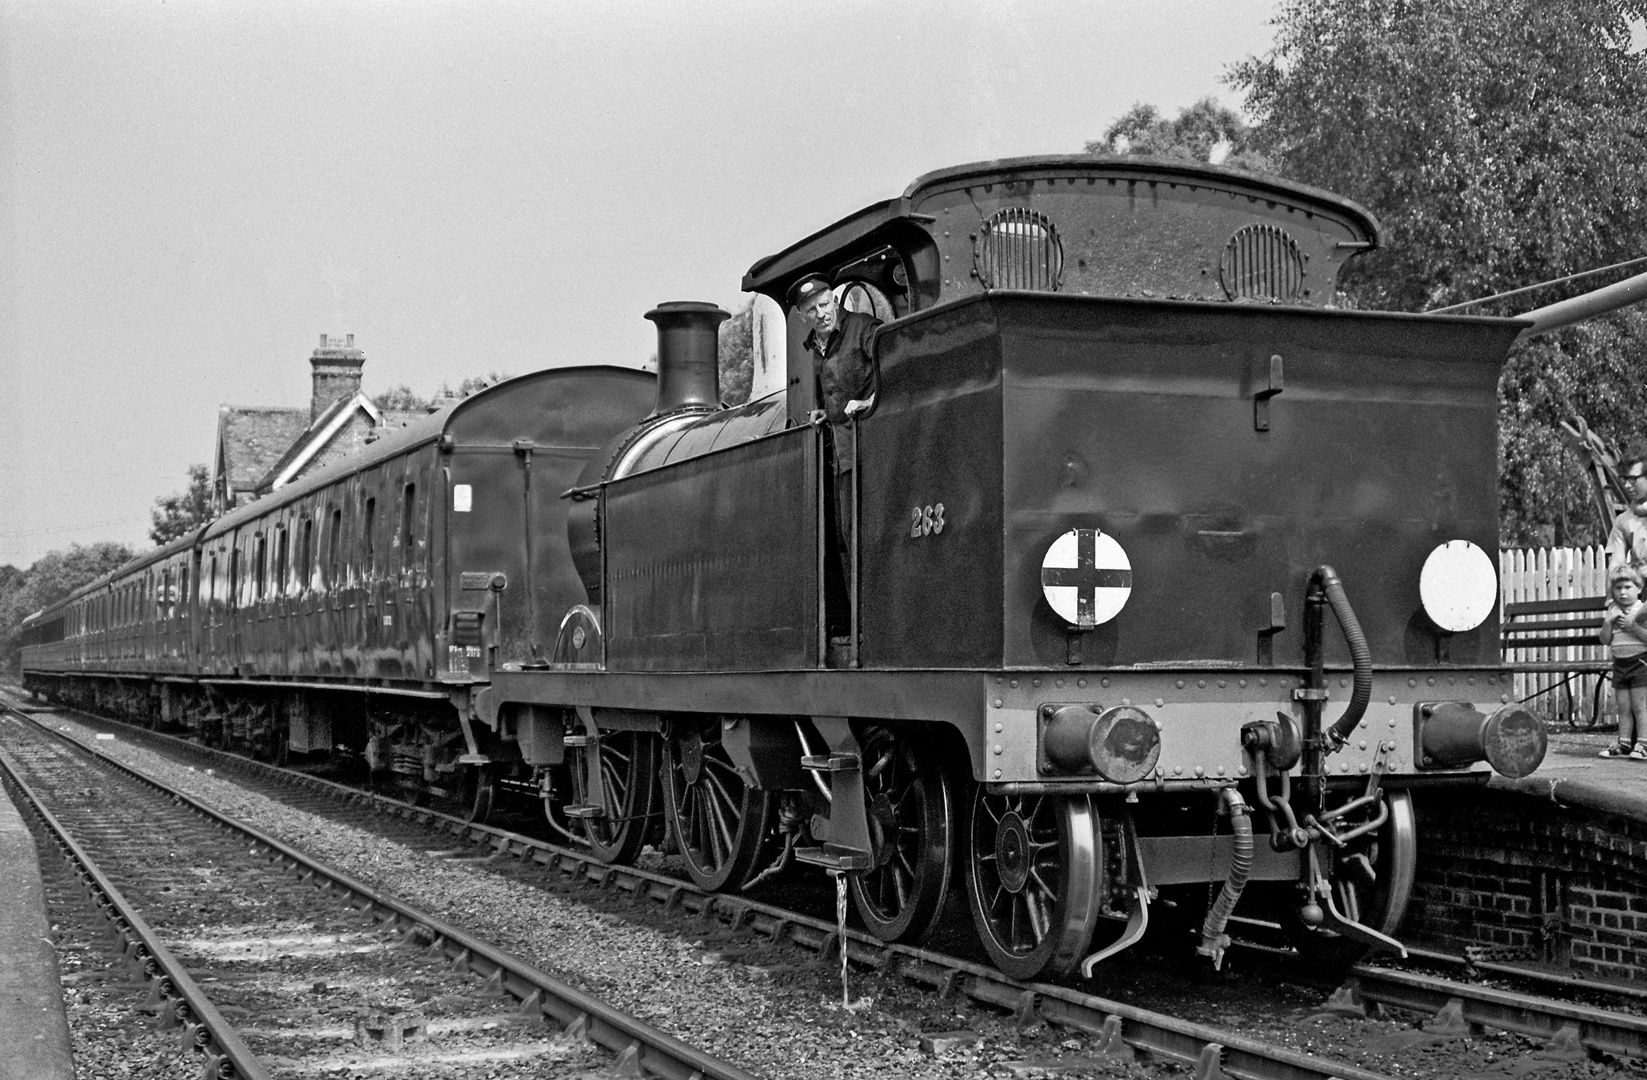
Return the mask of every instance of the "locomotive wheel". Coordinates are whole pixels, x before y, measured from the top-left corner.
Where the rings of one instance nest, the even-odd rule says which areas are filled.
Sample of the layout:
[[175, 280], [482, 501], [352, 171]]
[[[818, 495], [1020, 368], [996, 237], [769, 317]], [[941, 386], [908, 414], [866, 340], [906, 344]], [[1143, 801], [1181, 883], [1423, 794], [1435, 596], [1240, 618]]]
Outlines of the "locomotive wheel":
[[458, 788], [458, 799], [464, 821], [485, 825], [490, 819], [497, 795], [497, 778], [495, 770], [490, 767], [471, 765], [462, 767]]
[[868, 871], [850, 876], [851, 898], [867, 929], [883, 941], [896, 942], [919, 940], [928, 933], [943, 907], [949, 891], [953, 821], [948, 779], [940, 764], [916, 753], [912, 745], [885, 729], [877, 729], [865, 740], [863, 751], [865, 791], [875, 863]]
[[1055, 978], [1070, 974], [1084, 957], [1094, 930], [1101, 899], [1102, 858], [1097, 816], [1088, 796], [993, 795], [978, 786], [969, 816], [966, 854], [969, 900], [977, 932], [992, 960], [1003, 973], [1017, 979]]
[[670, 825], [691, 879], [701, 888], [710, 891], [740, 888], [749, 880], [762, 853], [770, 828], [776, 798], [761, 790], [747, 787], [738, 775], [721, 742], [719, 720], [711, 719], [701, 722], [677, 724], [667, 740], [667, 766], [663, 776]]
[[[1335, 907], [1347, 918], [1394, 937], [1406, 913], [1415, 880], [1417, 858], [1416, 817], [1411, 792], [1387, 790], [1383, 792], [1390, 814], [1375, 836], [1352, 842], [1349, 849], [1333, 859], [1331, 883]], [[1313, 961], [1330, 966], [1347, 966], [1361, 961], [1370, 948], [1334, 932], [1306, 927], [1293, 913], [1286, 923], [1296, 951]], [[1376, 877], [1369, 882], [1357, 856], [1364, 857]]]
[[[604, 732], [597, 743], [605, 799], [600, 816], [582, 818], [578, 823], [593, 853], [604, 863], [631, 864], [643, 848], [652, 816], [658, 813], [659, 738], [648, 732]], [[585, 756], [591, 750], [581, 748], [571, 771], [573, 794], [578, 805], [588, 804]]]

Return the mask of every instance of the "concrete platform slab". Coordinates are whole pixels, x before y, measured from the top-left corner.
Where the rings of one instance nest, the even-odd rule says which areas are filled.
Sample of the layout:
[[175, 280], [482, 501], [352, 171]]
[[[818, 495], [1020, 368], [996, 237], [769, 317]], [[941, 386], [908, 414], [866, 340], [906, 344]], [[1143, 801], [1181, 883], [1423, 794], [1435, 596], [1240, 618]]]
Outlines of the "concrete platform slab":
[[1573, 806], [1647, 822], [1647, 761], [1599, 758], [1599, 752], [1616, 741], [1616, 735], [1610, 731], [1578, 732], [1552, 729], [1549, 751], [1542, 766], [1530, 776], [1515, 781], [1494, 775], [1488, 787], [1551, 801], [1560, 806]]
[[55, 949], [51, 941], [40, 872], [33, 837], [6, 792], [0, 788], [0, 1080], [74, 1080], [75, 1073]]

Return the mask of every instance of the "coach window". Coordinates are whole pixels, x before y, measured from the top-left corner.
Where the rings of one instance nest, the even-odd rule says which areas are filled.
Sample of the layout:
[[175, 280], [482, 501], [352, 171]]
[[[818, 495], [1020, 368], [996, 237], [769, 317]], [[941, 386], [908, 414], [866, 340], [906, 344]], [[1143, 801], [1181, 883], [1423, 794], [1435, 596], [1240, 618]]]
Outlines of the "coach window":
[[414, 536], [415, 521], [416, 485], [409, 483], [404, 486], [400, 542], [401, 546], [401, 567], [403, 571], [411, 569], [414, 565], [415, 535]]
[[365, 504], [363, 527], [363, 543], [364, 575], [368, 580], [374, 576], [376, 567], [375, 523], [376, 497], [368, 497]]
[[289, 552], [289, 530], [284, 524], [276, 527], [275, 572], [276, 596], [285, 596], [289, 578], [288, 568]]
[[341, 536], [343, 524], [342, 509], [333, 505], [330, 515], [330, 525], [328, 539], [328, 557], [327, 588], [336, 588], [340, 583], [340, 570]]
[[305, 517], [302, 521], [302, 527], [299, 556], [298, 593], [307, 593], [313, 586], [312, 536], [313, 528], [313, 518]]
[[177, 591], [178, 599], [178, 608], [180, 612], [187, 612], [189, 600], [190, 572], [190, 566], [186, 563], [179, 568], [180, 583]]
[[230, 608], [240, 606], [241, 598], [239, 594], [241, 553], [237, 546], [230, 553], [229, 576], [227, 602]]

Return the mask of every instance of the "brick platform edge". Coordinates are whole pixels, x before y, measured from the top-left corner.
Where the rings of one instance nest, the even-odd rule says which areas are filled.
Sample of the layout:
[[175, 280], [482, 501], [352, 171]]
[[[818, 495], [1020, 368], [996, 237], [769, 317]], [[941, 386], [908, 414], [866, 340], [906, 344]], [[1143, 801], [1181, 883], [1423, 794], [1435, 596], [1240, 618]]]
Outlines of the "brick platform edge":
[[1537, 778], [1506, 782], [1497, 777], [1487, 789], [1414, 792], [1418, 823], [1419, 871], [1402, 934], [1405, 939], [1439, 948], [1484, 950], [1484, 958], [1549, 963], [1579, 975], [1611, 980], [1647, 981], [1647, 802], [1597, 785]]
[[0, 1080], [74, 1080], [75, 1074], [55, 949], [50, 936], [34, 839], [5, 791], [0, 789]]

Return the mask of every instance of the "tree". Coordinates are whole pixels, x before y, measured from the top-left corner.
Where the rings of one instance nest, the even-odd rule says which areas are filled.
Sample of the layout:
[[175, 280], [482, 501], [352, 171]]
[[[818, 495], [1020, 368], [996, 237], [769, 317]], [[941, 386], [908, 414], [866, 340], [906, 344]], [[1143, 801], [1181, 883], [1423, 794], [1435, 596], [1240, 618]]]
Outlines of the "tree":
[[157, 498], [151, 514], [152, 525], [148, 535], [158, 547], [189, 533], [211, 520], [211, 480], [208, 468], [202, 464], [193, 464], [188, 467], [189, 481], [185, 491]]
[[1253, 148], [1253, 131], [1236, 112], [1225, 107], [1209, 96], [1182, 110], [1176, 119], [1166, 120], [1152, 104], [1138, 103], [1109, 126], [1101, 140], [1086, 143], [1085, 152], [1141, 155], [1216, 163], [1257, 172], [1274, 172], [1273, 162]]
[[430, 400], [419, 396], [406, 384], [400, 384], [370, 397], [373, 404], [383, 411], [417, 412], [426, 411], [430, 405]]
[[[1271, 53], [1235, 65], [1228, 81], [1244, 91], [1257, 145], [1287, 176], [1353, 197], [1374, 212], [1385, 226], [1385, 247], [1352, 261], [1341, 278], [1347, 304], [1389, 310], [1429, 309], [1563, 276], [1647, 252], [1647, 202], [1639, 179], [1647, 173], [1647, 55], [1630, 49], [1631, 26], [1647, 16], [1647, 0], [1429, 0], [1286, 0], [1275, 20], [1277, 35]], [[1634, 441], [1647, 414], [1647, 322], [1638, 314], [1625, 314], [1550, 335], [1512, 353], [1500, 386], [1503, 541], [1586, 543], [1597, 537], [1578, 458], [1564, 451], [1558, 421], [1572, 408], [1615, 443]], [[1573, 288], [1474, 308], [1472, 314], [1509, 314], [1568, 296]]]
[[723, 402], [730, 405], [745, 404], [749, 399], [752, 387], [753, 367], [753, 298], [719, 326], [718, 359], [720, 395]]
[[439, 397], [462, 399], [496, 384], [513, 377], [510, 373], [493, 371], [484, 376], [471, 376], [462, 380], [455, 391], [450, 388], [448, 384], [442, 383]]

